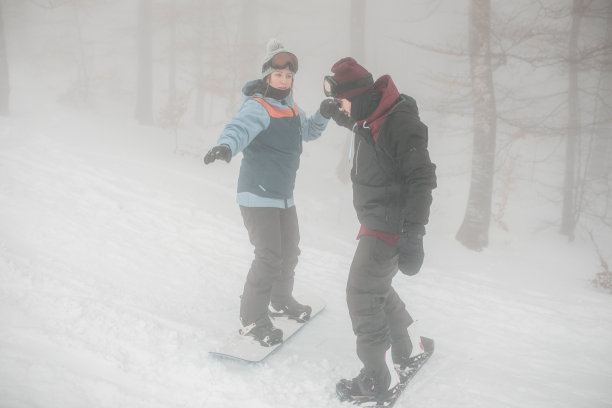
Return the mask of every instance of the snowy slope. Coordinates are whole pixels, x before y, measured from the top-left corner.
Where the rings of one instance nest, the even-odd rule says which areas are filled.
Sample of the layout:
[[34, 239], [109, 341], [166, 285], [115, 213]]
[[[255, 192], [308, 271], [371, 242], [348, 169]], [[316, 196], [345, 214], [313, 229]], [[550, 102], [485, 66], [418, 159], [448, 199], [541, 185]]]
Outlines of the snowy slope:
[[[350, 209], [350, 188], [341, 184], [311, 189], [316, 167], [316, 146], [306, 151], [300, 177], [297, 195], [302, 226], [302, 251], [295, 292], [314, 291], [327, 299], [327, 310], [264, 364], [248, 365], [211, 358], [206, 353], [238, 326], [238, 299], [252, 254], [233, 196], [239, 161], [204, 167], [198, 157], [174, 155], [172, 138], [158, 130], [57, 108], [45, 114], [23, 114], [0, 119], [0, 407], [14, 408], [29, 407], [340, 407], [333, 393], [337, 379], [355, 375], [359, 368], [344, 299], [344, 287], [355, 244]], [[454, 180], [439, 161], [441, 180], [427, 240], [427, 259], [423, 272], [412, 278], [398, 276], [394, 283], [416, 319], [421, 332], [436, 339], [437, 352], [403, 397], [399, 407], [612, 407], [612, 297], [589, 286], [597, 261], [586, 246], [569, 244], [552, 232], [513, 236], [494, 229], [491, 247], [480, 254], [464, 250], [453, 239], [457, 200], [447, 200]], [[316, 181], [321, 184], [332, 183], [332, 176]]]

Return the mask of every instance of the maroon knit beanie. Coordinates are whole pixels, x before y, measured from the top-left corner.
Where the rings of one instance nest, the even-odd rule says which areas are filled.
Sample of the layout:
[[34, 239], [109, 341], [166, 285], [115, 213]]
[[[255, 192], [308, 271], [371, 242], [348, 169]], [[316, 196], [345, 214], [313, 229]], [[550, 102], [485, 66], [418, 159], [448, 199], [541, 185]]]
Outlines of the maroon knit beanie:
[[349, 99], [361, 94], [370, 88], [373, 82], [371, 79], [371, 73], [366, 70], [365, 68], [360, 65], [351, 57], [345, 57], [337, 62], [332, 66], [331, 71], [334, 74], [333, 79], [340, 85], [349, 82], [364, 78], [370, 78], [370, 81], [366, 81], [365, 85], [362, 83], [343, 91], [334, 97], [337, 99]]

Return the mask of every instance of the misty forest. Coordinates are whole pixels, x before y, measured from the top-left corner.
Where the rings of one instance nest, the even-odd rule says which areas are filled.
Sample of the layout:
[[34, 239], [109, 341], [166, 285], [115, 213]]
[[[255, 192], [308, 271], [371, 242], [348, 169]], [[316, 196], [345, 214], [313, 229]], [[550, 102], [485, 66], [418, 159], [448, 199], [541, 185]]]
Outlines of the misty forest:
[[305, 144], [295, 190], [301, 233], [301, 255], [296, 274], [296, 291], [314, 291], [326, 298], [327, 310], [265, 363], [252, 365], [215, 360], [206, 353], [238, 326], [237, 306], [253, 253], [234, 197], [241, 155], [226, 163], [204, 166], [202, 158], [243, 103], [241, 89], [247, 81], [259, 78], [268, 40], [276, 38], [300, 59], [292, 92], [296, 102], [311, 116], [324, 98], [322, 79], [338, 59], [351, 55], [377, 78], [389, 73], [400, 91], [416, 99], [420, 117], [429, 129], [429, 150], [438, 178], [425, 239], [425, 264], [417, 277], [396, 277], [393, 283], [424, 332], [436, 339], [437, 351], [396, 406], [447, 407], [612, 407], [612, 165], [612, 0], [314, 0], [306, 2], [255, 0], [0, 0], [0, 407], [282, 407], [343, 406], [333, 396], [334, 381], [359, 369], [345, 301], [345, 286], [359, 226], [353, 210], [348, 152], [352, 133], [330, 121], [320, 140]]

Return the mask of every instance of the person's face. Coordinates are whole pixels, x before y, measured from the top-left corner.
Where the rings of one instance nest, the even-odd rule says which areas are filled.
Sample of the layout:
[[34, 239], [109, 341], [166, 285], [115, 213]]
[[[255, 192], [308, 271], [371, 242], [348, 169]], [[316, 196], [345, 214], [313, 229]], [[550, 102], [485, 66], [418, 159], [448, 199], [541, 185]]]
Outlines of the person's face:
[[293, 80], [293, 72], [288, 69], [282, 69], [280, 70], [276, 70], [271, 73], [268, 78], [268, 83], [271, 87], [282, 90], [285, 90], [290, 88], [292, 84]]
[[350, 117], [351, 107], [351, 102], [347, 99], [338, 99], [336, 100], [340, 102], [340, 107], [339, 109], [348, 116]]

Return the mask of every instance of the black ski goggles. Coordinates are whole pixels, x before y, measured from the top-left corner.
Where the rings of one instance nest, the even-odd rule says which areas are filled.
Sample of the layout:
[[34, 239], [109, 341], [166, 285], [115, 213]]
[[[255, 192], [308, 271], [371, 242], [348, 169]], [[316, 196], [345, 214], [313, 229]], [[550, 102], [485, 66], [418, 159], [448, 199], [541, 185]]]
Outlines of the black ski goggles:
[[262, 71], [266, 71], [268, 68], [277, 69], [288, 69], [294, 73], [298, 72], [298, 61], [297, 57], [293, 54], [288, 52], [280, 52], [272, 57], [269, 61], [264, 64]]
[[357, 88], [368, 86], [373, 84], [373, 79], [371, 75], [351, 81], [340, 84], [337, 83], [332, 76], [325, 76], [323, 85], [324, 91], [325, 96], [330, 97], [335, 97], [349, 90]]

